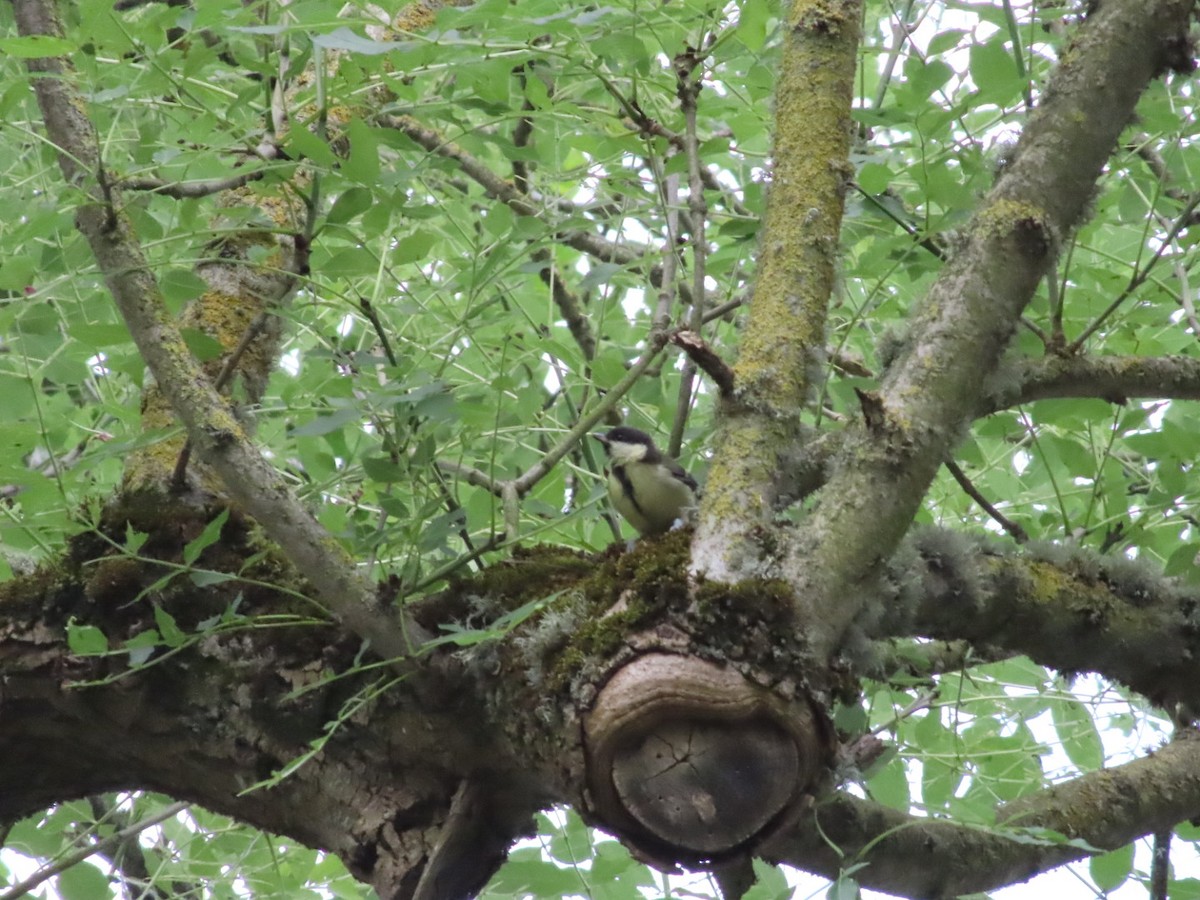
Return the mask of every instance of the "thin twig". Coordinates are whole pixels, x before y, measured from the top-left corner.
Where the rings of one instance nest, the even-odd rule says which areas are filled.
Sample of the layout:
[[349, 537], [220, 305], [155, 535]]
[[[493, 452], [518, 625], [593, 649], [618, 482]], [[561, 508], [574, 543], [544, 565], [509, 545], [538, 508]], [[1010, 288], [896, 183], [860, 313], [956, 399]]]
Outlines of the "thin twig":
[[1020, 545], [1028, 542], [1029, 538], [1023, 527], [1004, 516], [1001, 512], [982, 495], [958, 465], [951, 460], [945, 462], [947, 468], [963, 490]]
[[[692, 275], [692, 304], [687, 326], [699, 341], [704, 320], [706, 264], [706, 227], [708, 212], [702, 179], [697, 120], [698, 100], [702, 87], [703, 70], [699, 54], [690, 50], [675, 57], [677, 92], [685, 118], [684, 150], [688, 166], [688, 210], [690, 219]], [[675, 413], [668, 443], [668, 454], [677, 458], [682, 448], [682, 438], [690, 412], [697, 369], [695, 358], [689, 355], [684, 365], [679, 384]]]
[[114, 848], [130, 838], [188, 809], [189, 803], [178, 802], [169, 805], [158, 812], [89, 846], [81, 849], [60, 859], [51, 865], [41, 869], [0, 896], [0, 900], [15, 900], [26, 895], [39, 885], [94, 855]]
[[703, 317], [703, 322], [706, 324], [714, 320], [722, 317], [744, 305], [746, 301], [746, 297], [738, 297], [718, 305], [707, 309]]
[[197, 199], [239, 188], [253, 181], [260, 180], [266, 172], [260, 169], [218, 179], [212, 179], [194, 182], [171, 182], [152, 177], [144, 177], [128, 178], [121, 181], [121, 187], [127, 190], [153, 193], [178, 199]]
[[882, 107], [889, 86], [892, 79], [895, 67], [902, 52], [903, 46], [910, 32], [909, 17], [916, 0], [906, 0], [903, 10], [892, 18], [891, 35], [891, 46], [888, 51], [879, 79], [872, 107], [877, 110]]
[[897, 713], [889, 720], [878, 725], [868, 733], [873, 736], [877, 736], [881, 733], [888, 730], [919, 711], [931, 708], [934, 702], [938, 698], [939, 690], [935, 688], [922, 693], [904, 708]]
[[473, 486], [482, 487], [498, 497], [502, 496], [504, 482], [493, 478], [480, 470], [467, 465], [447, 460], [437, 460], [436, 467], [442, 471], [459, 476]]
[[[476, 182], [491, 196], [502, 202], [520, 216], [544, 216], [546, 210], [533, 195], [528, 195], [521, 191], [515, 183], [497, 175], [478, 159], [434, 130], [426, 127], [409, 115], [381, 117], [381, 124], [402, 132], [429, 152], [456, 162], [463, 173]], [[635, 248], [623, 243], [617, 243], [587, 232], [564, 230], [558, 233], [559, 240], [566, 245], [601, 260], [619, 265], [630, 265], [642, 262], [646, 255], [646, 248]], [[568, 209], [564, 210], [562, 201], [550, 204], [561, 212], [578, 213], [578, 208], [567, 202]], [[652, 283], [658, 284], [661, 274], [657, 266], [649, 272]]]
[[1165, 829], [1154, 833], [1148, 900], [1168, 900], [1168, 896], [1170, 865], [1170, 848], [1172, 833], [1170, 829]]
[[1059, 351], [1064, 348], [1066, 342], [1063, 321], [1063, 299], [1057, 271], [1050, 271], [1045, 277], [1051, 317], [1051, 327], [1049, 335], [1049, 342], [1045, 344], [1048, 350]]
[[1200, 191], [1193, 195], [1162, 240], [1150, 260], [1142, 270], [1135, 272], [1126, 288], [1122, 292], [1067, 348], [1068, 353], [1077, 353], [1084, 343], [1131, 294], [1147, 280], [1151, 271], [1181, 231], [1189, 225], [1193, 213], [1200, 204]]
[[392, 348], [385, 329], [372, 303], [366, 297], [359, 297], [359, 305], [361, 310], [371, 324], [378, 338], [385, 355], [393, 367], [398, 366], [398, 360]]
[[578, 296], [566, 287], [549, 251], [544, 247], [536, 250], [532, 255], [533, 260], [542, 264], [539, 270], [539, 277], [550, 289], [552, 299], [562, 315], [572, 336], [582, 352], [585, 360], [590, 361], [595, 358], [597, 344], [590, 320], [583, 312], [583, 304]]

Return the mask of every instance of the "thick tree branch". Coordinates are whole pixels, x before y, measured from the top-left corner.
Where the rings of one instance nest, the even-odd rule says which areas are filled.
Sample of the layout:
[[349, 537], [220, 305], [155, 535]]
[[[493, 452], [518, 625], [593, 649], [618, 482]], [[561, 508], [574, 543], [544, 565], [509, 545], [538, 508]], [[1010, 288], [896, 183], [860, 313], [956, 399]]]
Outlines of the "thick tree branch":
[[[790, 836], [771, 845], [766, 856], [832, 878], [855, 863], [866, 862], [853, 876], [863, 886], [910, 898], [944, 898], [990, 890], [1023, 880], [1090, 854], [1081, 846], [1055, 842], [1033, 843], [1023, 834], [911, 816], [871, 802], [842, 795], [815, 807], [816, 828], [808, 818]], [[999, 808], [998, 822], [1020, 829], [1048, 829], [1102, 850], [1115, 849], [1152, 832], [1168, 829], [1200, 812], [1200, 739], [1190, 733], [1142, 759], [1119, 767], [1097, 771]]]
[[758, 531], [771, 516], [785, 459], [796, 450], [800, 436], [800, 414], [813, 389], [825, 342], [826, 307], [833, 288], [835, 256], [848, 180], [852, 101], [861, 6], [857, 0], [818, 3], [798, 0], [789, 6], [777, 82], [772, 181], [762, 233], [757, 280], [735, 371], [737, 402], [725, 403], [693, 546], [693, 558], [708, 577], [731, 581], [758, 572]]
[[1049, 356], [1023, 361], [1001, 368], [980, 401], [976, 416], [981, 416], [1032, 401], [1057, 398], [1096, 398], [1120, 404], [1134, 398], [1153, 399], [1200, 400], [1200, 359], [1181, 356], [1146, 357], [1086, 356]]
[[[235, 501], [259, 521], [269, 535], [295, 559], [297, 566], [308, 574], [322, 603], [350, 629], [371, 643], [373, 650], [386, 658], [404, 659], [431, 636], [412, 621], [397, 621], [376, 604], [374, 593], [348, 557], [290, 491], [285, 481], [249, 440], [226, 402], [215, 390], [187, 348], [176, 323], [167, 310], [157, 284], [98, 153], [98, 137], [85, 112], [87, 106], [75, 85], [68, 60], [56, 57], [31, 58], [28, 65], [50, 139], [58, 149], [59, 163], [66, 181], [87, 197], [77, 209], [76, 224], [89, 243], [108, 287], [145, 362], [203, 458], [220, 474]], [[14, 8], [21, 35], [61, 36], [63, 31], [50, 0], [15, 0]]]
[[[461, 779], [473, 776], [475, 796], [487, 798], [488, 867], [495, 868], [507, 843], [526, 830], [535, 809], [567, 797], [552, 777], [570, 756], [571, 740], [556, 744], [547, 764], [534, 764], [529, 742], [507, 742], [481, 701], [481, 684], [460, 672], [456, 679], [400, 679], [360, 665], [360, 640], [329, 625], [289, 615], [290, 596], [265, 585], [245, 556], [254, 552], [243, 534], [223, 538], [227, 559], [247, 577], [201, 590], [184, 578], [152, 592], [154, 605], [169, 612], [192, 640], [170, 658], [158, 652], [143, 669], [133, 668], [124, 654], [78, 657], [66, 644], [67, 618], [82, 608], [115, 645], [154, 626], [150, 600], [137, 599], [161, 572], [152, 562], [123, 556], [95, 537], [82, 536], [53, 570], [0, 584], [0, 671], [5, 672], [0, 742], [0, 821], [22, 817], [62, 800], [106, 791], [150, 789], [183, 799], [337, 854], [357, 878], [374, 885], [382, 898], [411, 896], [443, 833]], [[467, 615], [442, 603], [417, 613], [423, 625]], [[210, 624], [237, 597], [239, 613], [219, 626]], [[290, 580], [276, 562], [268, 565], [275, 581]], [[486, 880], [482, 856], [470, 868]], [[489, 667], [478, 673], [492, 683], [496, 673]]]
[[878, 635], [923, 637], [966, 642], [986, 653], [1021, 653], [1062, 673], [1094, 672], [1124, 684], [1158, 704], [1169, 707], [1180, 702], [1193, 711], [1200, 710], [1200, 591], [1157, 573], [1153, 565], [1067, 546], [1034, 543], [1013, 551], [972, 540], [950, 531], [928, 529], [918, 532], [889, 565], [884, 595], [870, 602], [880, 604], [866, 630]]
[[865, 587], [905, 534], [928, 486], [969, 421], [1029, 299], [1054, 256], [1058, 240], [1077, 225], [1086, 208], [1103, 165], [1148, 81], [1174, 60], [1194, 4], [1185, 0], [1154, 0], [1148, 3], [1110, 0], [1089, 17], [1049, 82], [1043, 101], [1023, 133], [1014, 156], [970, 225], [963, 248], [948, 264], [913, 320], [910, 339], [888, 370], [879, 391], [880, 421], [852, 427], [821, 501], [804, 525], [801, 550], [785, 561], [784, 570], [824, 629], [810, 632], [817, 653], [831, 652], [860, 609]]

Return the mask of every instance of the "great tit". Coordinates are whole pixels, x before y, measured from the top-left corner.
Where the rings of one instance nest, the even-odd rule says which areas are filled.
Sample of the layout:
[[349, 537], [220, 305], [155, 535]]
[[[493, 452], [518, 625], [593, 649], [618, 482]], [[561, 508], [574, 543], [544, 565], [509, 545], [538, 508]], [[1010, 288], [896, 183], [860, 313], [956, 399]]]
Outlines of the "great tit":
[[696, 505], [698, 484], [674, 459], [664, 455], [654, 444], [650, 436], [641, 430], [621, 426], [602, 434], [591, 435], [604, 446], [610, 461], [607, 477], [608, 493], [613, 506], [642, 535], [658, 535], [670, 530], [674, 523], [685, 518], [688, 510]]

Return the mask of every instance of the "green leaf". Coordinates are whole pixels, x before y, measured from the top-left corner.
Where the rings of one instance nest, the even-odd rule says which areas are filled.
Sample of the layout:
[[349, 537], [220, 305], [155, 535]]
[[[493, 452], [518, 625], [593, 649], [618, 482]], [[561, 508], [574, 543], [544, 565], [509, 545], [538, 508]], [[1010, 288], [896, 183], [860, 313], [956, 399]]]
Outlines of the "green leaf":
[[63, 900], [105, 900], [113, 896], [108, 877], [98, 868], [89, 862], [83, 861], [69, 868], [55, 879], [56, 887]]
[[205, 527], [199, 535], [185, 545], [183, 552], [183, 558], [186, 565], [190, 566], [195, 563], [204, 550], [220, 540], [221, 531], [229, 516], [229, 509], [224, 509], [211, 521]]
[[360, 187], [352, 187], [341, 194], [330, 209], [327, 219], [330, 223], [346, 223], [367, 210], [372, 206], [373, 200], [372, 192], [366, 188]]
[[397, 265], [427, 260], [433, 247], [437, 241], [436, 235], [430, 231], [423, 231], [414, 233], [401, 238], [391, 252], [391, 261]]
[[174, 617], [156, 603], [153, 607], [155, 621], [159, 632], [166, 645], [173, 648], [181, 646], [188, 641], [188, 635], [178, 626]]
[[197, 587], [204, 588], [237, 580], [237, 576], [232, 574], [202, 569], [194, 569], [188, 573], [189, 580]]
[[219, 358], [225, 351], [221, 343], [210, 335], [198, 329], [192, 328], [185, 328], [180, 331], [184, 341], [195, 357], [202, 362]]
[[765, 43], [767, 35], [767, 26], [771, 12], [771, 6], [764, 0], [741, 0], [738, 12], [738, 22], [736, 33], [739, 40], [749, 49], [756, 52], [762, 49]]
[[994, 102], [1006, 103], [1018, 97], [1023, 87], [1023, 82], [1018, 73], [1015, 61], [1001, 40], [997, 39], [985, 43], [972, 45], [969, 52], [971, 77], [979, 88], [983, 97]]
[[125, 530], [125, 552], [137, 557], [137, 551], [142, 550], [142, 546], [150, 535], [135, 528], [130, 523], [126, 523]]
[[293, 430], [293, 435], [298, 437], [324, 435], [340, 430], [347, 424], [360, 421], [362, 417], [362, 412], [348, 405], [330, 414], [318, 416], [309, 422], [299, 426]]
[[161, 635], [154, 629], [147, 629], [124, 642], [123, 647], [128, 653], [130, 665], [136, 667], [145, 664], [152, 656], [155, 650], [163, 643]]
[[337, 164], [337, 160], [332, 150], [326, 142], [303, 126], [294, 124], [289, 128], [288, 135], [287, 148], [290, 155], [297, 158], [304, 158], [324, 166], [333, 167]]
[[109, 649], [108, 640], [102, 631], [94, 626], [78, 624], [73, 616], [67, 623], [67, 636], [68, 646], [72, 653], [82, 656], [106, 654]]
[[359, 36], [346, 27], [341, 27], [328, 34], [311, 36], [313, 44], [327, 49], [372, 56], [409, 49], [415, 46], [415, 42], [407, 42], [377, 41], [368, 37]]
[[790, 900], [793, 896], [793, 890], [779, 866], [770, 865], [756, 857], [752, 861], [756, 881], [744, 895], [745, 900]]
[[1090, 875], [1099, 890], [1106, 893], [1120, 887], [1132, 874], [1134, 862], [1134, 846], [1132, 843], [1113, 851], [1092, 857], [1088, 861]]
[[880, 767], [873, 769], [873, 773], [867, 783], [867, 789], [870, 797], [877, 802], [901, 811], [908, 811], [911, 806], [908, 772], [904, 763], [900, 758], [896, 757]]
[[846, 875], [840, 875], [836, 881], [832, 884], [826, 893], [827, 900], [859, 900], [861, 892], [858, 882]]
[[[342, 173], [348, 178], [375, 189], [380, 179], [379, 138], [374, 130], [356, 117], [346, 127], [347, 135], [350, 141], [350, 153], [342, 168]], [[372, 202], [375, 197], [372, 190], [371, 195]]]
[[1093, 718], [1085, 706], [1072, 698], [1060, 698], [1051, 703], [1050, 708], [1053, 723], [1063, 750], [1074, 765], [1083, 772], [1093, 771], [1102, 767], [1104, 760], [1103, 744]]

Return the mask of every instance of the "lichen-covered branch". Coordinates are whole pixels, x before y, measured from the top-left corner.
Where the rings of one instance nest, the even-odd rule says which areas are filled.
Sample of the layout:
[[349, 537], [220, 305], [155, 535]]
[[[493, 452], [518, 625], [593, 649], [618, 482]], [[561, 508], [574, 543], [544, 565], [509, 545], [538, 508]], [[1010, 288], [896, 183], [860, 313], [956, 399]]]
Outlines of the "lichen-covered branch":
[[[968, 826], [941, 820], [911, 816], [878, 804], [843, 795], [817, 806], [814, 813], [819, 829], [807, 818], [786, 838], [773, 844], [767, 856], [834, 879], [839, 872], [863, 862], [868, 864], [855, 869], [854, 878], [861, 886], [911, 898], [941, 898], [986, 891], [1027, 879], [1068, 862], [1089, 856], [1086, 844], [1107, 851], [1194, 816], [1200, 805], [1200, 738], [1190, 732], [1150, 755], [1126, 765], [1097, 771], [1014, 802], [997, 810], [998, 822], [1016, 829], [1046, 829], [1064, 836], [1064, 840], [1030, 840], [1030, 833]], [[1068, 843], [1066, 839], [1079, 839], [1087, 844]]]
[[1021, 653], [1062, 673], [1095, 672], [1126, 685], [1161, 706], [1182, 705], [1200, 711], [1200, 624], [1194, 611], [1200, 607], [1200, 591], [1162, 575], [1154, 564], [1067, 546], [1034, 543], [1017, 550], [979, 542], [946, 530], [920, 530], [890, 564], [883, 595], [870, 602], [879, 605], [860, 622], [869, 633], [892, 636], [916, 636], [966, 642], [991, 652]]
[[1192, 357], [1176, 356], [1147, 357], [1082, 355], [1069, 357], [1047, 356], [1002, 367], [982, 397], [976, 416], [982, 416], [1021, 404], [1043, 399], [1066, 398], [1096, 398], [1121, 404], [1132, 399], [1200, 400], [1200, 360]]
[[812, 392], [823, 356], [827, 303], [831, 295], [849, 165], [852, 101], [861, 7], [857, 0], [830, 2], [794, 1], [788, 9], [776, 89], [772, 180], [760, 244], [758, 276], [735, 371], [736, 401], [724, 404], [693, 548], [697, 569], [716, 579], [733, 580], [757, 573], [759, 551], [753, 544], [755, 532], [771, 517], [781, 467], [800, 439], [799, 417]]
[[963, 247], [945, 268], [913, 319], [909, 339], [886, 373], [874, 404], [880, 415], [850, 430], [817, 508], [805, 523], [800, 551], [786, 560], [785, 570], [825, 628], [810, 633], [817, 652], [833, 651], [860, 608], [862, 591], [903, 537], [932, 479], [969, 422], [1028, 301], [1055, 254], [1057, 244], [1081, 219], [1102, 167], [1149, 80], [1177, 63], [1193, 3], [1182, 0], [1145, 2], [1105, 2], [1080, 28], [1073, 45], [1053, 74], [1041, 104], [1022, 135], [1013, 158], [967, 229]]

